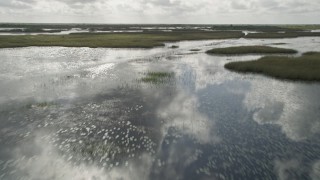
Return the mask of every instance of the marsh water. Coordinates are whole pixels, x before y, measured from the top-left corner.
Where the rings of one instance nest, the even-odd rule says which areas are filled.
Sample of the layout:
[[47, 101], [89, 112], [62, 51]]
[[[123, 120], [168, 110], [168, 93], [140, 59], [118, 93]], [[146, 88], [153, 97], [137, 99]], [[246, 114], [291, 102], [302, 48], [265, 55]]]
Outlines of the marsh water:
[[[0, 49], [0, 179], [9, 180], [67, 180], [71, 179], [82, 180], [128, 179], [132, 180], [181, 179], [249, 179], [320, 179], [320, 83], [312, 83], [285, 81], [255, 74], [240, 74], [228, 71], [223, 67], [226, 62], [258, 59], [262, 55], [230, 56], [220, 56], [206, 55], [205, 51], [212, 48], [242, 45], [266, 45], [296, 49], [301, 53], [309, 51], [320, 51], [320, 38], [304, 38], [269, 40], [251, 40], [241, 39], [198, 41], [185, 41], [174, 43], [167, 43], [165, 47], [150, 49], [69, 48], [61, 47], [37, 47]], [[148, 82], [141, 80], [151, 72], [161, 72], [174, 74], [160, 81]], [[171, 45], [178, 45], [179, 48], [171, 49]], [[192, 49], [200, 49], [200, 51], [189, 51]]]

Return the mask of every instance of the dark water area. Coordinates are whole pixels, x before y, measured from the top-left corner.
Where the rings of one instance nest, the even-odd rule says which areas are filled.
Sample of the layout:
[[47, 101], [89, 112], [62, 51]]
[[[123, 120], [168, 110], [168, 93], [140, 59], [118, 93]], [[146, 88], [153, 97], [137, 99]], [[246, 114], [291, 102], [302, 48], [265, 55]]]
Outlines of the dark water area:
[[[204, 54], [205, 50], [215, 47], [221, 47], [241, 45], [268, 45], [278, 43], [284, 43], [276, 46], [296, 49], [301, 53], [308, 51], [319, 51], [320, 38], [299, 38], [275, 40], [244, 40], [187, 41], [176, 43], [168, 43], [165, 47], [146, 50], [142, 49], [65, 48], [61, 47], [2, 49], [0, 53], [0, 179], [10, 180], [19, 179], [33, 180], [70, 179], [82, 180], [127, 179], [139, 180], [158, 179], [247, 179], [309, 179], [316, 180], [320, 178], [320, 84], [278, 80], [260, 75], [232, 73], [222, 67], [226, 62], [258, 59], [261, 55], [235, 56], [215, 56]], [[168, 77], [147, 82], [141, 80], [153, 72], [171, 73]], [[202, 49], [198, 52], [189, 51], [196, 48]], [[179, 45], [177, 49], [169, 48], [173, 45]]]

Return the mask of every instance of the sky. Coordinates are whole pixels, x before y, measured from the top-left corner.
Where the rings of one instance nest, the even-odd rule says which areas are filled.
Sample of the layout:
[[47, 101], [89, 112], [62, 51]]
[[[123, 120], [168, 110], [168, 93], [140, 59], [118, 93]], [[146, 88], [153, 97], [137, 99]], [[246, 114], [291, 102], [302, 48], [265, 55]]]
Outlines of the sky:
[[157, 24], [161, 23], [166, 24], [320, 24], [320, 0], [0, 0], [0, 22], [14, 22], [37, 23], [112, 23], [121, 24], [152, 23]]

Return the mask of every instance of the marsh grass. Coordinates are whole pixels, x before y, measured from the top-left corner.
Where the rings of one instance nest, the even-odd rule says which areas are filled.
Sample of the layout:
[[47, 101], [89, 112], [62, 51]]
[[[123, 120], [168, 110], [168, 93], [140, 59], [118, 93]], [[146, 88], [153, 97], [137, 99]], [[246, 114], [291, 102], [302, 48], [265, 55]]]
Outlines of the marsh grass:
[[312, 24], [308, 25], [282, 25], [278, 26], [286, 29], [304, 30], [309, 30], [320, 29], [320, 25], [318, 24]]
[[172, 45], [172, 46], [169, 47], [173, 49], [179, 48], [180, 47], [176, 45]]
[[147, 72], [146, 74], [145, 72], [145, 77], [141, 78], [141, 82], [155, 84], [160, 84], [165, 83], [169, 81], [173, 78], [175, 74], [172, 72]]
[[250, 33], [245, 36], [245, 38], [261, 38], [265, 39], [272, 38], [289, 38], [306, 37], [313, 37], [320, 36], [320, 33], [316, 32], [287, 32], [283, 33], [271, 32], [268, 32], [264, 33]]
[[281, 54], [285, 53], [286, 54], [290, 54], [297, 53], [297, 51], [292, 49], [279, 48], [275, 47], [263, 46], [239, 46], [235, 47], [217, 48], [210, 50], [209, 50], [205, 53], [212, 54], [233, 55], [248, 54]]
[[56, 104], [52, 102], [40, 102], [36, 103], [31, 103], [24, 106], [29, 109], [34, 108], [45, 108], [53, 106], [57, 105]]
[[288, 43], [273, 43], [270, 45], [286, 45]]
[[257, 73], [282, 79], [294, 80], [309, 81], [320, 81], [320, 52], [308, 52], [301, 55], [303, 56], [297, 57], [271, 56], [263, 57], [257, 60], [252, 61], [236, 62], [226, 63], [225, 68], [233, 71], [247, 73]]
[[304, 56], [315, 56], [320, 55], [320, 52], [312, 51], [308, 52], [303, 53]]
[[162, 33], [106, 33], [102, 34], [88, 33], [79, 34], [61, 35], [34, 35], [0, 36], [0, 48], [28, 47], [31, 46], [53, 46], [76, 47], [88, 47], [95, 48], [99, 47], [120, 48], [150, 48], [160, 46], [164, 46], [164, 42], [172, 42], [184, 40], [196, 40], [217, 39], [240, 38], [244, 36], [243, 32], [237, 31], [227, 31], [223, 32], [217, 31], [219, 32], [193, 32], [171, 33], [164, 32]]
[[201, 49], [190, 49], [190, 51], [194, 52], [201, 51]]

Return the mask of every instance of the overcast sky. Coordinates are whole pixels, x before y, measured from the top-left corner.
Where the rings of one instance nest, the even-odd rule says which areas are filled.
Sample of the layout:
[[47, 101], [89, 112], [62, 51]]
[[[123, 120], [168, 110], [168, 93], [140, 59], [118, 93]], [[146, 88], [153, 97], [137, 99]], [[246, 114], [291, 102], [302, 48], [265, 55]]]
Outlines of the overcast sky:
[[300, 23], [305, 24], [313, 23], [320, 24], [320, 0], [0, 0], [0, 22], [4, 22], [63, 23], [172, 23], [187, 24], [187, 23], [198, 24], [275, 24], [279, 23], [294, 24]]

